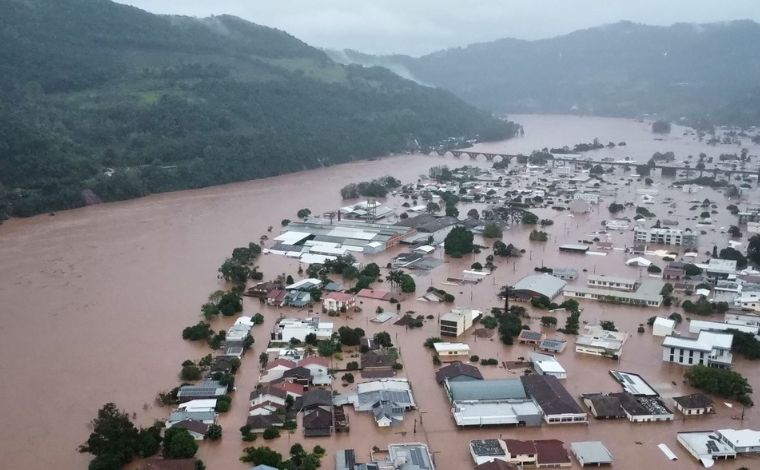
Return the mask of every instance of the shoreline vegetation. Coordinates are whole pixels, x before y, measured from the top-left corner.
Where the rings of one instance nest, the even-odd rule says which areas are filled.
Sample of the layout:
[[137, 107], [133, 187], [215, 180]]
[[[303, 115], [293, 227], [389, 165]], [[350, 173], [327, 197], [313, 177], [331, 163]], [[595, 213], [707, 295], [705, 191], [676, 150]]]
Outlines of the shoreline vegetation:
[[4, 58], [0, 80], [0, 219], [74, 208], [99, 202], [124, 200], [152, 194], [256, 179], [385, 155], [434, 148], [454, 148], [478, 141], [502, 140], [516, 135], [520, 126], [469, 105], [448, 92], [415, 84], [379, 67], [369, 68], [334, 63], [326, 54], [281, 31], [264, 27], [228, 15], [202, 19], [150, 14], [139, 9], [110, 2], [33, 0], [29, 2], [11, 2], [0, 21], [0, 57]]

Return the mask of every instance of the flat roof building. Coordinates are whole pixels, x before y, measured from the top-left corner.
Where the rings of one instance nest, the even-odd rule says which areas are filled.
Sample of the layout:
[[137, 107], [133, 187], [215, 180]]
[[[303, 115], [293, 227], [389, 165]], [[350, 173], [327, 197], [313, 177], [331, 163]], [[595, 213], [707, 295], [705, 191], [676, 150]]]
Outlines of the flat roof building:
[[480, 311], [471, 309], [455, 308], [440, 317], [440, 333], [442, 337], [457, 337], [465, 333], [472, 325], [474, 321], [482, 315]]
[[634, 241], [642, 243], [695, 247], [698, 242], [698, 234], [689, 229], [657, 228], [634, 227]]
[[587, 465], [599, 466], [604, 465], [611, 465], [613, 461], [613, 455], [601, 441], [586, 441], [582, 442], [574, 442], [569, 445], [572, 453], [583, 468]]
[[733, 335], [729, 333], [719, 333], [701, 330], [697, 338], [690, 338], [674, 336], [666, 336], [662, 344], [663, 361], [689, 366], [700, 364], [713, 367], [730, 368], [732, 361], [731, 347], [733, 340]]
[[464, 343], [459, 343], [439, 342], [433, 344], [436, 353], [442, 362], [447, 362], [468, 360], [470, 356], [470, 348], [468, 344]]
[[737, 454], [735, 450], [720, 439], [720, 435], [716, 432], [712, 431], [698, 431], [694, 432], [681, 432], [677, 433], [677, 441], [696, 459], [706, 468], [712, 467], [715, 459], [724, 459], [735, 458]]
[[624, 332], [605, 331], [600, 325], [587, 325], [578, 336], [576, 340], [576, 352], [586, 354], [608, 357], [620, 357], [624, 345], [628, 337], [628, 333]]
[[479, 439], [477, 440], [471, 440], [469, 443], [470, 452], [476, 465], [478, 465], [496, 460], [506, 461], [506, 445], [503, 440], [497, 439]]
[[555, 357], [549, 355], [537, 353], [532, 353], [530, 357], [533, 367], [537, 374], [542, 375], [551, 375], [556, 377], [559, 379], [566, 379], [568, 375], [566, 371]]
[[587, 285], [590, 287], [602, 288], [626, 291], [630, 292], [636, 290], [637, 286], [637, 281], [634, 279], [614, 276], [600, 275], [589, 275], [587, 279]]
[[613, 289], [581, 286], [566, 286], [564, 290], [564, 295], [570, 297], [583, 298], [597, 300], [603, 302], [628, 304], [637, 306], [656, 307], [661, 306], [663, 299], [661, 292], [664, 284], [661, 280], [649, 279], [643, 279], [635, 291], [622, 291]]

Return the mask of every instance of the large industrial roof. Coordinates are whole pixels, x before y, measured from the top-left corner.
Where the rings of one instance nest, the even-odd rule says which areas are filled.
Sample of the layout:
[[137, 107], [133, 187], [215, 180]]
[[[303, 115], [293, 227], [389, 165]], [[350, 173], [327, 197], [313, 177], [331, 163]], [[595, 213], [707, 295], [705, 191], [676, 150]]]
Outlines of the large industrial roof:
[[513, 286], [512, 290], [523, 290], [532, 291], [545, 296], [551, 299], [557, 295], [567, 283], [565, 281], [545, 273], [544, 274], [530, 275], [521, 279]]
[[516, 399], [522, 399], [527, 398], [524, 388], [520, 379], [493, 379], [491, 380], [456, 382], [448, 382], [448, 387], [453, 401], [476, 401], [481, 400], [486, 401]]

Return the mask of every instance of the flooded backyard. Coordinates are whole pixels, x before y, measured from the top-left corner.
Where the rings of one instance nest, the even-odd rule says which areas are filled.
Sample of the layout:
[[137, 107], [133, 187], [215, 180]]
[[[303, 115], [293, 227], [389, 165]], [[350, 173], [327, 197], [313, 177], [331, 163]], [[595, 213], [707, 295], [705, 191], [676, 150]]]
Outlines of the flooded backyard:
[[[10, 470], [33, 468], [85, 469], [90, 456], [75, 452], [89, 434], [88, 422], [105, 402], [114, 402], [144, 425], [167, 416], [170, 410], [154, 405], [156, 392], [177, 386], [181, 362], [207, 355], [209, 348], [181, 340], [181, 329], [198, 321], [200, 306], [211, 292], [223, 287], [215, 272], [233, 248], [255, 240], [305, 206], [318, 214], [344, 206], [338, 191], [343, 185], [389, 174], [408, 184], [436, 165], [490, 167], [491, 163], [420, 155], [405, 155], [347, 164], [268, 179], [161, 195], [7, 222], [0, 226], [0, 370], [0, 411], [5, 425], [0, 429], [1, 466]], [[467, 442], [475, 438], [559, 439], [564, 442], [602, 440], [615, 456], [615, 468], [689, 469], [702, 467], [676, 443], [676, 431], [760, 427], [759, 407], [745, 409], [743, 422], [741, 406], [728, 407], [718, 399], [714, 416], [661, 423], [635, 424], [622, 420], [516, 429], [507, 427], [460, 429], [454, 423], [445, 394], [435, 380], [431, 353], [422, 346], [426, 338], [440, 335], [435, 318], [416, 329], [370, 322], [377, 307], [392, 308], [388, 303], [362, 299], [362, 312], [335, 318], [335, 329], [345, 324], [363, 328], [368, 334], [387, 330], [399, 348], [404, 367], [399, 376], [410, 378], [418, 409], [406, 415], [403, 426], [379, 429], [368, 413], [355, 413], [349, 407], [350, 433], [304, 440], [301, 428], [272, 441], [257, 440], [253, 445], [267, 445], [285, 454], [295, 441], [310, 447], [318, 444], [328, 449], [322, 468], [334, 468], [333, 451], [354, 447], [359, 461], [366, 461], [373, 446], [384, 448], [389, 442], [427, 442], [439, 470], [465, 469], [473, 466]], [[519, 258], [496, 258], [497, 269], [478, 285], [445, 285], [446, 278], [456, 278], [475, 261], [484, 262], [489, 250], [445, 262], [430, 273], [414, 273], [419, 294], [431, 284], [455, 294], [457, 306], [487, 310], [502, 303], [496, 296], [499, 286], [513, 284], [538, 266], [573, 267], [582, 273], [573, 283], [584, 283], [587, 273], [647, 278], [646, 269], [624, 266], [630, 255], [615, 249], [602, 256], [559, 253], [562, 243], [575, 243], [602, 229], [601, 221], [609, 218], [609, 202], [638, 202], [636, 178], [631, 185], [618, 184], [616, 198], [606, 197], [590, 213], [573, 216], [547, 208], [533, 211], [541, 218], [554, 219], [548, 243], [527, 241], [532, 227], [518, 226], [504, 232], [503, 240], [527, 251]], [[618, 329], [631, 334], [618, 361], [574, 353], [572, 336], [566, 350], [557, 357], [569, 374], [564, 384], [575, 398], [584, 393], [621, 391], [608, 370], [617, 369], [641, 374], [671, 405], [670, 397], [694, 392], [682, 382], [683, 367], [661, 362], [661, 339], [635, 330], [652, 315], [665, 316], [681, 308], [637, 308], [581, 300], [583, 322], [614, 321]], [[654, 152], [675, 151], [678, 160], [704, 152], [710, 156], [741, 151], [738, 145], [705, 145], [676, 125], [671, 135], [655, 141], [647, 123], [607, 118], [532, 115], [512, 117], [525, 127], [525, 137], [476, 146], [482, 152], [515, 153], [592, 141], [626, 142], [627, 146], [590, 154], [645, 163]], [[244, 314], [264, 313], [265, 323], [254, 328], [255, 344], [238, 373], [232, 409], [219, 417], [225, 433], [222, 441], [202, 443], [198, 455], [210, 469], [242, 469], [251, 467], [238, 461], [244, 447], [238, 429], [245, 424], [249, 393], [259, 381], [258, 355], [265, 347], [272, 326], [280, 316], [307, 317], [309, 311], [261, 306], [256, 299], [245, 298]], [[678, 220], [681, 227], [695, 227], [689, 201], [708, 198], [719, 206], [712, 225], [700, 239], [699, 254], [727, 246], [727, 235], [719, 230], [736, 222], [724, 207], [732, 202], [708, 187], [693, 195], [666, 188], [670, 181], [656, 176], [652, 188], [673, 199], [674, 209], [661, 204], [649, 208], [661, 218]], [[512, 362], [534, 350], [527, 345], [504, 346], [497, 338], [475, 338], [471, 332], [460, 338], [480, 357]], [[297, 277], [298, 260], [264, 254], [256, 261], [267, 280], [283, 272]], [[452, 306], [418, 301], [410, 294], [401, 297], [401, 310], [437, 317]], [[760, 367], [737, 357], [733, 365], [760, 391]], [[484, 365], [481, 369], [486, 378], [519, 377], [523, 371]], [[718, 462], [716, 469], [760, 468], [760, 459], [743, 457], [735, 462]], [[397, 247], [379, 255], [358, 259], [383, 266], [404, 248]], [[610, 233], [615, 248], [632, 246], [632, 231]], [[680, 459], [670, 463], [656, 446], [665, 442]], [[760, 202], [757, 184], [743, 193], [742, 200]], [[211, 325], [216, 331], [232, 325], [233, 318], [220, 318]], [[540, 311], [531, 312], [530, 329], [540, 330]], [[458, 204], [462, 217], [471, 208], [484, 209], [485, 204]], [[404, 198], [390, 197], [385, 204], [400, 210]], [[632, 177], [619, 168], [607, 181]], [[351, 390], [335, 380], [332, 387], [339, 392]], [[515, 178], [512, 188], [534, 184]], [[752, 155], [760, 153], [759, 146], [748, 146]], [[546, 328], [550, 338], [564, 335]], [[357, 359], [345, 352], [343, 362]], [[633, 208], [620, 215], [633, 217]], [[686, 320], [678, 329], [688, 331]], [[442, 249], [433, 254], [443, 260]]]

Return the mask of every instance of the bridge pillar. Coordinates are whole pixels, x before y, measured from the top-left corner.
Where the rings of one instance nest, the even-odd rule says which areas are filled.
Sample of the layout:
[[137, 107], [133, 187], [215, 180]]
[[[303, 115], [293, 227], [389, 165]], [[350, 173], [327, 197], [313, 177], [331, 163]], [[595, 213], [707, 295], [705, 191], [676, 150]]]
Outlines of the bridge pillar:
[[477, 153], [468, 153], [467, 155], [469, 156], [470, 160], [476, 160], [478, 155]]

